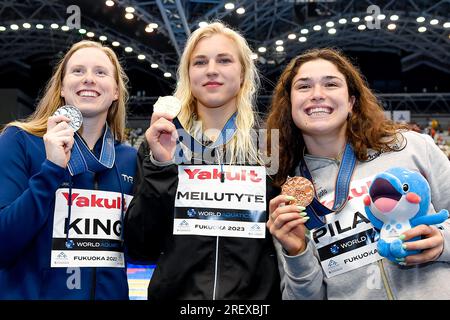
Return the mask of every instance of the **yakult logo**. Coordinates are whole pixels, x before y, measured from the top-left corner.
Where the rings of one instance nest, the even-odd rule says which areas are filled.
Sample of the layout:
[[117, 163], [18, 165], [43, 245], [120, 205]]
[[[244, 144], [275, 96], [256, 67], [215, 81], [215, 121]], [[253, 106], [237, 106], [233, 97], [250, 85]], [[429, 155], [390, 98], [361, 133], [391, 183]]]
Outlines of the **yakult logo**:
[[[263, 178], [258, 177], [258, 173], [253, 170], [248, 170], [242, 169], [244, 170], [236, 171], [237, 172], [224, 171], [225, 180], [234, 181], [251, 181], [256, 183], [261, 181]], [[211, 171], [198, 169], [190, 170], [192, 169], [184, 169], [185, 172], [190, 180], [196, 179], [203, 180], [211, 180], [216, 179], [220, 181], [222, 172], [218, 169], [212, 169]]]
[[[71, 198], [72, 206], [81, 207], [79, 208], [87, 207], [96, 208], [117, 209], [121, 209], [122, 202], [122, 198], [119, 196], [112, 198], [105, 198], [99, 197], [95, 194], [91, 194], [90, 197], [80, 196], [80, 193], [72, 193]], [[69, 204], [69, 192], [62, 192], [62, 194], [66, 200], [68, 206]], [[124, 198], [124, 211], [128, 210], [127, 209], [127, 204]]]

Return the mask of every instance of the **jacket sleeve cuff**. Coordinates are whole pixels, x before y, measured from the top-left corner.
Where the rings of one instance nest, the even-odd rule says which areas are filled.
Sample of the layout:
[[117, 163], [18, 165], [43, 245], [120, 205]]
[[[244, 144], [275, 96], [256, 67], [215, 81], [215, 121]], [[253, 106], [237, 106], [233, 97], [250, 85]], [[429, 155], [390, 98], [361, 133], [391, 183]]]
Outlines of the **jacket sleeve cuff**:
[[440, 256], [437, 260], [437, 261], [444, 262], [450, 262], [450, 223], [448, 219], [447, 221], [442, 224], [439, 228], [439, 230], [441, 233], [444, 239], [443, 250]]
[[295, 278], [301, 278], [306, 277], [317, 268], [317, 260], [314, 255], [312, 246], [313, 246], [312, 242], [307, 239], [307, 246], [305, 250], [301, 253], [295, 256], [291, 256], [287, 255], [287, 253], [283, 248], [283, 256], [286, 263], [285, 268], [286, 266], [286, 271], [289, 276]]
[[61, 167], [58, 165], [46, 159], [42, 164], [41, 168], [41, 172], [47, 177], [51, 177], [51, 181], [54, 181], [57, 186], [59, 186], [59, 185], [64, 178], [65, 176], [66, 169]]
[[172, 160], [164, 161], [159, 161], [154, 158], [152, 153], [150, 150], [149, 154], [149, 158], [152, 163], [156, 166], [161, 167], [167, 166], [175, 163], [174, 158], [170, 159]]

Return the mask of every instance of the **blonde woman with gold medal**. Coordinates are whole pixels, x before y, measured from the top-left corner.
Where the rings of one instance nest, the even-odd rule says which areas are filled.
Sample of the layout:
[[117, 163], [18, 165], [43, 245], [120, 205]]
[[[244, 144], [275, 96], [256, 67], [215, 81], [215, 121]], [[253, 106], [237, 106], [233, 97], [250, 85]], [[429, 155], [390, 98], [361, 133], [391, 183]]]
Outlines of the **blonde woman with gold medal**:
[[245, 40], [236, 32], [220, 23], [212, 23], [193, 32], [186, 45], [178, 71], [178, 83], [174, 96], [180, 100], [178, 110], [176, 98], [164, 98], [155, 105], [149, 129], [145, 132], [146, 141], [139, 150], [136, 196], [130, 205], [125, 226], [125, 236], [130, 256], [136, 259], [156, 261], [156, 267], [148, 289], [148, 299], [237, 299], [280, 299], [278, 270], [272, 239], [265, 227], [267, 199], [266, 172], [257, 150], [256, 142], [252, 140], [252, 130], [257, 124], [254, 106], [257, 76], [250, 50]]

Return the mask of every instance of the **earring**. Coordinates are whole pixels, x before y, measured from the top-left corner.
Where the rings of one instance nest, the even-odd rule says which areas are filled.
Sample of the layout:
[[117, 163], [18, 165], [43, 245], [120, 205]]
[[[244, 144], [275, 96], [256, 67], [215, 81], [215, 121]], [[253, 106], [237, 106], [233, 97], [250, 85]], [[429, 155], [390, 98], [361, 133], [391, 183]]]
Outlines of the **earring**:
[[345, 120], [349, 121], [351, 119], [352, 113], [353, 112], [348, 112], [347, 119]]

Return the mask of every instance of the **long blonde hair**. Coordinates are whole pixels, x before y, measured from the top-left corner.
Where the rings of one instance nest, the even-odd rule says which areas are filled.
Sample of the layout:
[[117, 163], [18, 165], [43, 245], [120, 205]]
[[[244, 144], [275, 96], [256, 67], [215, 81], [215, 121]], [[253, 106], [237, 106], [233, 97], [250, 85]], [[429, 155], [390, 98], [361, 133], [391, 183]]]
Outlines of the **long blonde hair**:
[[182, 109], [178, 117], [183, 125], [190, 134], [193, 134], [193, 127], [195, 118], [192, 116], [196, 113], [196, 105], [197, 101], [192, 93], [190, 85], [189, 72], [190, 60], [193, 52], [199, 41], [217, 34], [221, 34], [226, 36], [234, 42], [238, 51], [243, 75], [243, 80], [236, 100], [237, 108], [237, 114], [236, 121], [237, 131], [235, 137], [231, 140], [227, 146], [227, 150], [232, 152], [231, 161], [235, 161], [238, 159], [251, 159], [249, 160], [260, 162], [256, 145], [252, 139], [250, 133], [252, 129], [259, 125], [259, 119], [256, 115], [255, 104], [256, 93], [260, 84], [259, 76], [255, 65], [251, 56], [252, 52], [246, 40], [237, 32], [228, 27], [221, 22], [214, 22], [198, 29], [191, 34], [187, 42], [178, 67], [178, 80], [176, 89], [174, 95], [181, 100], [182, 105]]
[[72, 46], [56, 66], [52, 76], [46, 85], [44, 93], [37, 106], [35, 112], [23, 121], [15, 121], [10, 123], [5, 127], [14, 126], [18, 127], [34, 135], [41, 137], [47, 132], [47, 120], [55, 112], [57, 108], [65, 104], [64, 98], [61, 95], [62, 82], [65, 74], [67, 62], [76, 51], [85, 48], [97, 48], [103, 51], [108, 57], [116, 69], [114, 75], [118, 88], [118, 99], [112, 103], [108, 111], [107, 118], [107, 122], [117, 140], [122, 142], [125, 138], [125, 133], [126, 103], [128, 100], [128, 88], [127, 90], [128, 79], [114, 51], [108, 47], [104, 46], [98, 42], [83, 40], [72, 45]]

